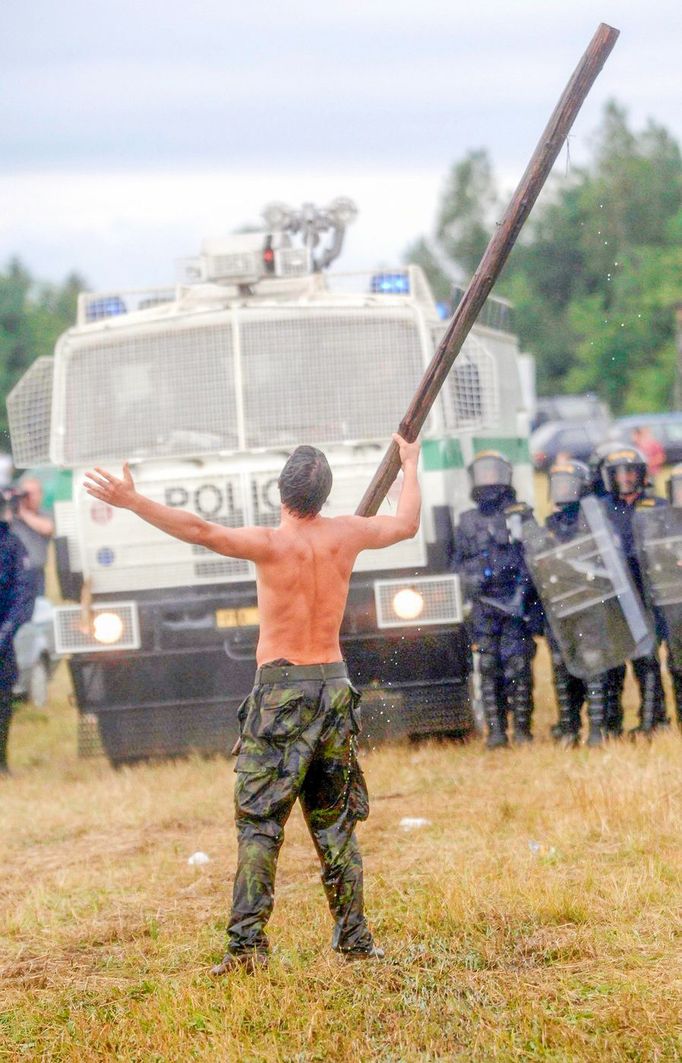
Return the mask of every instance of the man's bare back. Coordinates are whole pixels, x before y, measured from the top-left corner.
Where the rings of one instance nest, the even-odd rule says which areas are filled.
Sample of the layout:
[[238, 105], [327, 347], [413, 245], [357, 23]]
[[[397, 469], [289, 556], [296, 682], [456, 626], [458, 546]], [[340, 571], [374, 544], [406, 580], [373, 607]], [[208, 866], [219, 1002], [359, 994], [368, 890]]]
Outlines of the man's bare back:
[[207, 522], [196, 515], [158, 504], [137, 493], [127, 465], [122, 480], [100, 469], [87, 474], [86, 489], [91, 495], [114, 506], [130, 509], [143, 519], [176, 538], [205, 547], [223, 555], [250, 560], [256, 564], [260, 630], [257, 654], [258, 665], [281, 658], [296, 664], [327, 663], [341, 660], [339, 633], [348, 594], [349, 582], [355, 560], [362, 550], [382, 548], [414, 536], [419, 527], [420, 495], [417, 474], [419, 443], [408, 443], [396, 435], [403, 471], [403, 483], [395, 516], [344, 517], [300, 516], [283, 505], [280, 525], [276, 529], [252, 527], [231, 529]]

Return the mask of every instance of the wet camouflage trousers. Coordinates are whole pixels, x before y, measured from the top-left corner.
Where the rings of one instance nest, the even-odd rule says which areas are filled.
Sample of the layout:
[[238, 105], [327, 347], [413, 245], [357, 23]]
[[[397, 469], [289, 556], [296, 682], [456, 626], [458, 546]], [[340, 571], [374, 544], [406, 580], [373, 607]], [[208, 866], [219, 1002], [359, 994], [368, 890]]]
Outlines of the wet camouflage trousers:
[[298, 797], [322, 867], [321, 878], [335, 924], [332, 947], [343, 952], [368, 951], [373, 943], [363, 912], [363, 873], [361, 856], [354, 832], [355, 821], [366, 819], [369, 812], [368, 792], [356, 755], [359, 695], [345, 678], [304, 680], [256, 685], [242, 708], [242, 737], [236, 765], [235, 807], [238, 842], [238, 862], [233, 891], [233, 905], [228, 930], [228, 948], [230, 952], [267, 951], [268, 943], [265, 928], [273, 908], [276, 865], [287, 819]]

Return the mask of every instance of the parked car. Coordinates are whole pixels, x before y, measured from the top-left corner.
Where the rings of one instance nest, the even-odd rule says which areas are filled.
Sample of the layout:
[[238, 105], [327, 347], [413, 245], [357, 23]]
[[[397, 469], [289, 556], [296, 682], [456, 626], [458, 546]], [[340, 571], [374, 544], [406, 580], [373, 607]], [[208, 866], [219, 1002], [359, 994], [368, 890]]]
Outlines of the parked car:
[[613, 421], [609, 429], [609, 437], [615, 440], [632, 443], [634, 430], [641, 427], [648, 427], [665, 450], [667, 464], [674, 464], [682, 462], [682, 412], [669, 412], [657, 414], [640, 414], [619, 418]]
[[14, 690], [15, 695], [29, 698], [37, 707], [43, 707], [47, 702], [49, 681], [61, 658], [55, 653], [53, 626], [53, 606], [47, 598], [40, 596], [36, 600], [31, 620], [20, 627], [15, 636], [14, 645], [19, 674]]
[[549, 421], [569, 421], [573, 422], [595, 420], [607, 425], [610, 421], [611, 417], [608, 405], [602, 401], [594, 394], [589, 393], [580, 395], [561, 395], [546, 397], [541, 397], [536, 400], [535, 409], [531, 424], [533, 431]]
[[602, 421], [579, 421], [571, 422], [559, 420], [545, 423], [531, 434], [529, 444], [532, 460], [536, 470], [545, 471], [553, 464], [560, 453], [582, 461], [587, 461], [595, 446], [607, 437], [608, 428]]

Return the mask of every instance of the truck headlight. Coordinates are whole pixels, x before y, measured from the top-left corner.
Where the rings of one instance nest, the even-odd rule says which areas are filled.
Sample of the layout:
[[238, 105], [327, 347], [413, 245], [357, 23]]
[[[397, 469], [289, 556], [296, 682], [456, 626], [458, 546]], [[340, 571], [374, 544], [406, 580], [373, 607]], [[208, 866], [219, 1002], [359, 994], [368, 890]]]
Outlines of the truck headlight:
[[420, 616], [424, 608], [424, 600], [422, 595], [413, 589], [409, 588], [403, 588], [394, 595], [392, 602], [394, 612], [400, 619], [407, 620], [413, 620]]
[[112, 612], [104, 612], [96, 615], [93, 620], [93, 634], [95, 639], [99, 642], [108, 645], [118, 642], [122, 638], [124, 627], [121, 617], [117, 614]]

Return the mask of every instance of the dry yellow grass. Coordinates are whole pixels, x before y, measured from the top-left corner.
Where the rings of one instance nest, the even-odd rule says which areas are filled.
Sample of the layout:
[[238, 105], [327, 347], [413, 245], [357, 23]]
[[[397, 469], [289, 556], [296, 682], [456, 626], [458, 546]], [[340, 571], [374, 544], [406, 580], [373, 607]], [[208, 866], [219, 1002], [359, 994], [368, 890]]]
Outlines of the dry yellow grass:
[[[374, 807], [360, 834], [365, 859], [367, 907], [372, 926], [388, 953], [384, 964], [347, 967], [328, 949], [331, 929], [311, 845], [297, 811], [290, 822], [280, 863], [277, 902], [271, 928], [273, 956], [269, 971], [214, 984], [207, 968], [221, 953], [235, 853], [231, 800], [231, 763], [218, 759], [147, 765], [114, 772], [102, 760], [78, 761], [75, 754], [75, 712], [67, 703], [65, 670], [59, 671], [50, 710], [20, 709], [13, 728], [11, 754], [15, 776], [2, 786], [2, 875], [0, 879], [0, 1058], [11, 1060], [518, 1060], [679, 1060], [682, 1056], [682, 740], [676, 730], [640, 746], [622, 743], [600, 750], [559, 751], [545, 738], [553, 715], [543, 652], [538, 659], [538, 740], [533, 748], [489, 754], [479, 744], [406, 746], [372, 752], [364, 759]], [[398, 827], [403, 816], [425, 816], [430, 825], [407, 833]], [[201, 872], [187, 866], [187, 856], [201, 848], [212, 860]]]

